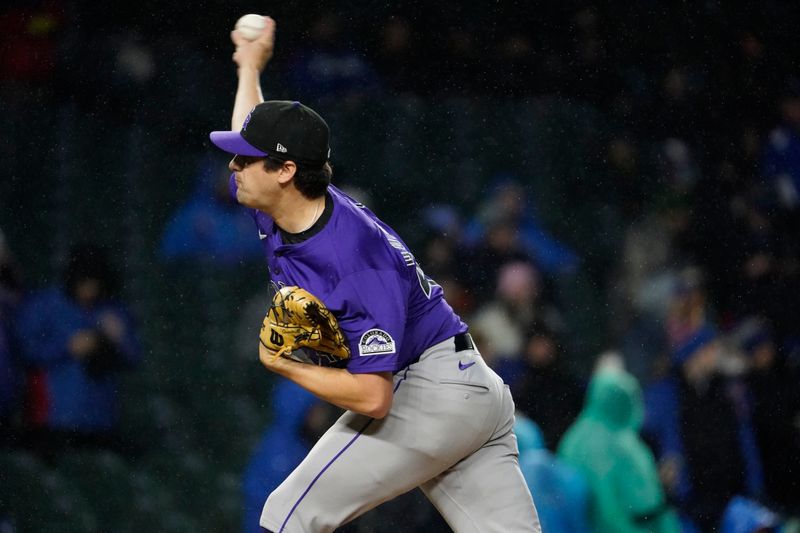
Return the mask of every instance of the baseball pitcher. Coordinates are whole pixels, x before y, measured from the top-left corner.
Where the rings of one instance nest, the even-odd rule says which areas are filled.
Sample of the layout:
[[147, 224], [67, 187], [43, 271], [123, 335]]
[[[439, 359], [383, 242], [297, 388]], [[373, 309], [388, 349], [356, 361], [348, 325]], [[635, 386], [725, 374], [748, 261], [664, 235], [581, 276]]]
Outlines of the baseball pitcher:
[[232, 34], [238, 78], [231, 130], [211, 132], [211, 141], [231, 155], [231, 193], [252, 214], [275, 291], [260, 334], [259, 352], [262, 365], [347, 411], [313, 448], [294, 472], [266, 499], [260, 523], [269, 532], [329, 532], [378, 505], [419, 486], [456, 532], [540, 532], [536, 510], [519, 468], [517, 444], [513, 433], [514, 405], [508, 388], [482, 359], [463, 322], [443, 299], [442, 289], [425, 274], [400, 237], [368, 209], [331, 185], [329, 129], [322, 117], [298, 101], [263, 101], [259, 76], [273, 53], [275, 22], [265, 16], [265, 29], [251, 42], [234, 30]]

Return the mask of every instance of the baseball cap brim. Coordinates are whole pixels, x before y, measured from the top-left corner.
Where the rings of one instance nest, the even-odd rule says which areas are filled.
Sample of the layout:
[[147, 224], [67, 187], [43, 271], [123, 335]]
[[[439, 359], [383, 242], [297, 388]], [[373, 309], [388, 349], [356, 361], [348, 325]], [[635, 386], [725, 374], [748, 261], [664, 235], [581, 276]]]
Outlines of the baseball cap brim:
[[219, 148], [229, 153], [238, 155], [249, 156], [267, 156], [268, 154], [256, 148], [247, 142], [242, 136], [239, 131], [214, 131], [210, 133], [210, 141]]

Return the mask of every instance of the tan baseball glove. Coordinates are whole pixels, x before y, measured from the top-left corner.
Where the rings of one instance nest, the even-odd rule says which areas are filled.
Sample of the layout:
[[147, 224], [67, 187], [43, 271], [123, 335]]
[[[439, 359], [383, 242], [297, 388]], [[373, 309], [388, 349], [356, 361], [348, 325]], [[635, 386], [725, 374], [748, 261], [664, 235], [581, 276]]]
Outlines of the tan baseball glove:
[[277, 291], [262, 324], [260, 335], [260, 342], [277, 357], [283, 356], [300, 362], [325, 366], [344, 366], [351, 354], [345, 337], [341, 330], [335, 317], [319, 299], [306, 290], [295, 286], [286, 286]]

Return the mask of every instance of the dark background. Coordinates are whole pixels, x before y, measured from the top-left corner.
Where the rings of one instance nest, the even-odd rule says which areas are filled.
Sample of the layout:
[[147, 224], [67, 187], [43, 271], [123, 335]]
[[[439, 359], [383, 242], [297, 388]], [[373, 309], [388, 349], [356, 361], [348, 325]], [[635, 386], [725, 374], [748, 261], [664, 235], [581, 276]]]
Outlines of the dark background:
[[[236, 83], [229, 32], [241, 14], [265, 11], [277, 21], [276, 54], [262, 77], [266, 98], [300, 99], [318, 110], [331, 124], [334, 183], [366, 192], [373, 210], [419, 251], [429, 235], [423, 209], [432, 204], [452, 204], [465, 222], [481, 209], [500, 176], [514, 176], [524, 188], [546, 230], [580, 256], [580, 267], [569, 275], [548, 277], [553, 296], [565, 318], [571, 368], [586, 377], [598, 352], [619, 346], [630, 317], [618, 315], [611, 299], [627, 230], [674, 197], [684, 203], [691, 223], [678, 240], [683, 262], [702, 266], [709, 275], [709, 298], [724, 324], [744, 316], [729, 270], [737, 264], [737, 201], [768, 206], [786, 275], [781, 278], [786, 299], [797, 284], [797, 211], [782, 209], [759, 161], [771, 130], [786, 120], [781, 106], [799, 96], [797, 27], [800, 22], [800, 3], [770, 0], [758, 2], [573, 1], [551, 2], [300, 2], [268, 3], [207, 1], [181, 5], [150, 0], [123, 3], [55, 0], [46, 2], [5, 2], [0, 10], [0, 226], [24, 273], [25, 287], [31, 290], [57, 282], [70, 245], [87, 239], [106, 246], [123, 279], [121, 295], [137, 316], [145, 353], [143, 366], [126, 376], [122, 389], [124, 429], [146, 450], [135, 462], [113, 462], [108, 468], [130, 483], [118, 492], [162, 500], [152, 506], [152, 531], [229, 531], [238, 527], [240, 472], [267, 418], [269, 377], [253, 358], [232, 348], [245, 300], [265, 286], [266, 273], [258, 262], [243, 262], [234, 270], [200, 262], [166, 264], [158, 258], [158, 243], [167, 219], [193, 189], [198, 166], [211, 153], [208, 131], [228, 128]], [[293, 74], [298, 60], [317, 49], [352, 55], [370, 67], [370, 75], [325, 85]], [[787, 347], [797, 338], [797, 316], [790, 299], [767, 311]], [[384, 28], [399, 19], [408, 31], [407, 46], [399, 51], [386, 47]], [[685, 168], [678, 168], [665, 149], [667, 139], [677, 139], [691, 154]], [[328, 25], [327, 42], [313, 28]]]

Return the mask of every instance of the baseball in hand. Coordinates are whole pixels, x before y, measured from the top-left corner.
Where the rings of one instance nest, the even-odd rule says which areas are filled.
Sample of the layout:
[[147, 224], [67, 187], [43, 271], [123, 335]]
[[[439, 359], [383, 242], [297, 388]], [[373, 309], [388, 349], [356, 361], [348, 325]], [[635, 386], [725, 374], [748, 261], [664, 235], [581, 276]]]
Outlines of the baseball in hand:
[[246, 39], [252, 41], [259, 37], [266, 26], [265, 18], [260, 15], [256, 14], [247, 14], [238, 19], [235, 25], [235, 29]]

